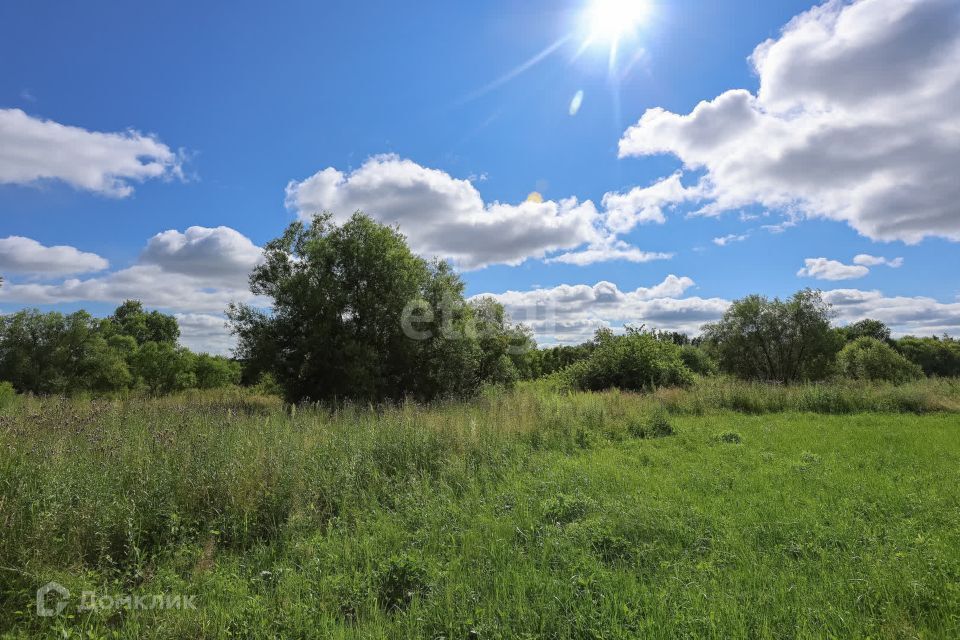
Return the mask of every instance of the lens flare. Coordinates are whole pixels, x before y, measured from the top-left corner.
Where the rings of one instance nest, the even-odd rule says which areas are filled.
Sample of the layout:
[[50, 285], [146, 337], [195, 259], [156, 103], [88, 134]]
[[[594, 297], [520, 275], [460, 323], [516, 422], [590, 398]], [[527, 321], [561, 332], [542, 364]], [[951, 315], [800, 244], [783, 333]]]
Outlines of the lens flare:
[[591, 45], [600, 44], [609, 46], [609, 60], [611, 72], [616, 64], [617, 57], [622, 41], [636, 36], [638, 31], [649, 19], [651, 11], [651, 0], [591, 0], [583, 15], [587, 35], [578, 55]]

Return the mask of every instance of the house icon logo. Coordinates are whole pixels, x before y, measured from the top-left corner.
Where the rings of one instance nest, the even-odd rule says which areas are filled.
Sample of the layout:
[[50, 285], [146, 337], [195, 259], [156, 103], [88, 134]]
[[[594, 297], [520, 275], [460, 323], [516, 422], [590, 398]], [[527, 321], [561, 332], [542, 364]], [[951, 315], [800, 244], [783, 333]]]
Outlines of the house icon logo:
[[55, 582], [50, 582], [38, 589], [36, 593], [36, 612], [39, 617], [51, 617], [60, 614], [66, 606], [70, 595], [69, 589]]

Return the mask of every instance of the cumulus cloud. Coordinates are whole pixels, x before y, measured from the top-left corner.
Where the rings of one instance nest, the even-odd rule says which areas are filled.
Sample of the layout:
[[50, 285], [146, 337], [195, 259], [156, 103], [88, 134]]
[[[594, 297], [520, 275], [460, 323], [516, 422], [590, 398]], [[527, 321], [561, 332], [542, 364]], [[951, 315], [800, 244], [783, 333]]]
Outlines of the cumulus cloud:
[[[595, 331], [600, 327], [620, 328], [627, 324], [634, 325], [646, 324], [648, 328], [683, 331], [691, 335], [699, 334], [703, 324], [717, 321], [729, 307], [731, 301], [721, 298], [683, 297], [695, 283], [689, 278], [671, 275], [657, 285], [623, 292], [613, 283], [604, 281], [591, 285], [566, 285], [522, 291], [508, 291], [497, 294], [482, 294], [476, 297], [493, 297], [503, 304], [513, 320], [530, 326], [540, 344], [563, 343], [579, 343], [590, 339]], [[834, 321], [838, 324], [846, 324], [867, 318], [878, 319], [888, 324], [896, 335], [932, 335], [960, 333], [960, 302], [944, 303], [928, 297], [888, 297], [879, 291], [867, 291], [856, 289], [836, 289], [823, 292], [825, 300], [833, 306]]]
[[486, 204], [472, 183], [391, 155], [370, 157], [359, 169], [347, 174], [330, 167], [301, 182], [291, 182], [287, 188], [287, 206], [306, 218], [318, 211], [330, 211], [340, 222], [359, 209], [384, 223], [398, 225], [407, 236], [413, 250], [423, 255], [448, 258], [463, 269], [474, 269], [497, 263], [516, 265], [531, 257], [540, 258], [554, 251], [572, 248], [601, 239], [595, 227], [600, 215], [591, 201], [579, 202], [574, 198], [558, 201], [527, 201], [514, 206], [497, 202]]
[[58, 283], [26, 283], [5, 282], [0, 291], [0, 302], [14, 302], [24, 304], [54, 304], [78, 302], [94, 302], [115, 303], [127, 299], [140, 299], [146, 306], [172, 310], [209, 311], [222, 311], [232, 300], [250, 300], [250, 292], [238, 287], [223, 287], [219, 281], [169, 272], [159, 266], [139, 264], [100, 276], [83, 279], [71, 278]]
[[112, 197], [125, 197], [133, 193], [133, 182], [181, 175], [180, 156], [154, 137], [130, 130], [117, 133], [97, 132], [33, 117], [18, 109], [0, 109], [0, 184], [30, 184], [46, 180], [56, 180], [66, 182], [74, 187]]
[[235, 344], [235, 340], [227, 328], [225, 315], [220, 314], [176, 313], [176, 317], [181, 331], [180, 343], [197, 352], [204, 352], [216, 355], [229, 355]]
[[592, 285], [561, 285], [553, 288], [524, 291], [508, 291], [498, 294], [482, 294], [476, 297], [492, 297], [501, 302], [514, 321], [522, 322], [531, 327], [540, 343], [562, 342], [567, 343], [578, 343], [589, 339], [598, 328], [645, 324], [649, 327], [698, 333], [701, 325], [718, 319], [729, 305], [728, 301], [716, 298], [680, 297], [695, 284], [690, 278], [671, 275], [659, 284], [624, 292], [611, 282], [602, 281]]
[[109, 265], [108, 261], [96, 254], [81, 251], [71, 246], [45, 246], [32, 239], [19, 236], [10, 236], [6, 238], [0, 238], [0, 272], [52, 277], [100, 271], [106, 269]]
[[253, 297], [247, 286], [247, 279], [252, 268], [260, 260], [261, 250], [239, 232], [226, 227], [211, 228], [191, 227], [186, 232], [166, 231], [151, 238], [137, 262], [126, 268], [87, 278], [68, 278], [58, 282], [6, 282], [0, 289], [0, 302], [51, 305], [80, 302], [96, 302], [116, 304], [126, 299], [139, 299], [148, 307], [178, 312], [187, 324], [183, 329], [185, 344], [220, 354], [233, 342], [224, 326], [223, 312], [230, 302], [265, 303]]
[[759, 79], [759, 91], [731, 90], [682, 115], [657, 108], [648, 110], [620, 141], [620, 156], [676, 155], [688, 170], [702, 171], [701, 192], [706, 203], [699, 211], [708, 216], [754, 203], [807, 217], [823, 217], [845, 222], [872, 239], [914, 243], [932, 235], [960, 241], [960, 217], [955, 213], [960, 191], [955, 167], [960, 166], [960, 29], [960, 7], [955, 0], [860, 0], [851, 3], [831, 0], [794, 18], [778, 37], [758, 45], [750, 59]]
[[960, 302], [944, 303], [928, 297], [886, 296], [879, 291], [867, 291], [856, 289], [837, 289], [823, 293], [825, 300], [832, 304], [836, 321], [843, 324], [854, 322], [866, 318], [873, 318], [888, 324], [896, 335], [916, 335], [924, 336], [945, 334], [960, 335]]
[[667, 206], [673, 206], [688, 201], [700, 199], [700, 190], [695, 187], [686, 187], [681, 184], [681, 173], [676, 173], [668, 178], [663, 179], [648, 187], [636, 187], [625, 193], [610, 192], [604, 195], [602, 202], [606, 210], [604, 218], [607, 228], [616, 233], [627, 233], [639, 224], [652, 223], [663, 224], [666, 220], [663, 210]]
[[[611, 232], [618, 233], [642, 220], [656, 221], [655, 206], [683, 191], [678, 175], [650, 188], [654, 192], [643, 196], [608, 194], [603, 201], [616, 209], [616, 213], [601, 214], [591, 200], [581, 202], [574, 198], [540, 201], [534, 198], [519, 204], [485, 202], [473, 183], [392, 155], [370, 157], [361, 167], [349, 173], [327, 168], [300, 182], [290, 181], [286, 191], [286, 205], [305, 219], [319, 211], [329, 211], [341, 222], [359, 209], [381, 222], [398, 225], [408, 239], [412, 249], [421, 255], [447, 258], [464, 270], [478, 269], [493, 264], [517, 265], [528, 259], [543, 259], [561, 252], [566, 255], [556, 261], [580, 264], [612, 259], [640, 261], [655, 259], [652, 255], [610, 239]], [[605, 222], [613, 220], [618, 230], [605, 229]], [[573, 251], [586, 245], [586, 251]]]
[[830, 280], [834, 281], [860, 278], [869, 274], [869, 268], [861, 265], [847, 265], [838, 261], [822, 258], [811, 258], [805, 259], [805, 267], [796, 272], [798, 277], [808, 277], [823, 280]]
[[888, 259], [884, 257], [873, 256], [868, 254], [860, 254], [854, 257], [853, 262], [858, 265], [868, 266], [866, 267], [885, 265], [894, 268], [899, 268], [904, 264], [904, 260], [901, 256], [893, 259]]
[[193, 226], [184, 231], [170, 230], [157, 234], [150, 239], [140, 257], [142, 263], [156, 265], [168, 272], [197, 277], [230, 285], [244, 286], [251, 271], [262, 259], [262, 250], [247, 237], [231, 228], [223, 226], [212, 228]]

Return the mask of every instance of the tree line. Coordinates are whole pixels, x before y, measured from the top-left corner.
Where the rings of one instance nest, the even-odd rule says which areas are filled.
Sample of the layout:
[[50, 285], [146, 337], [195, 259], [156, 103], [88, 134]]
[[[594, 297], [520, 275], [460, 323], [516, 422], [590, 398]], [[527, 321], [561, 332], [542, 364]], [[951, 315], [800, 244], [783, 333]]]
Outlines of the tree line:
[[464, 283], [447, 262], [425, 260], [412, 252], [398, 228], [385, 226], [358, 212], [341, 226], [328, 214], [317, 214], [310, 223], [295, 222], [264, 248], [264, 261], [250, 275], [251, 292], [270, 301], [267, 309], [235, 303], [226, 312], [237, 343], [233, 358], [196, 354], [178, 344], [179, 330], [175, 317], [144, 309], [138, 301], [126, 301], [107, 318], [99, 319], [82, 310], [68, 315], [27, 310], [0, 317], [0, 376], [17, 390], [42, 394], [139, 390], [156, 393], [245, 383], [279, 388], [289, 402], [345, 400], [377, 402], [413, 398], [424, 401], [473, 395], [483, 386], [552, 376], [580, 389], [622, 388], [639, 390], [688, 384], [697, 377], [722, 373], [744, 379], [785, 383], [822, 380], [833, 377], [901, 382], [924, 376], [960, 376], [960, 342], [949, 337], [891, 339], [890, 329], [877, 320], [865, 320], [843, 328], [831, 325], [831, 309], [817, 290], [803, 290], [784, 300], [752, 294], [733, 303], [718, 322], [704, 326], [700, 336], [628, 327], [622, 335], [603, 328], [586, 344], [538, 349], [527, 326], [512, 323], [501, 304], [490, 298], [466, 300]]
[[831, 325], [831, 309], [819, 291], [805, 289], [784, 300], [753, 295], [734, 301], [718, 322], [703, 326], [701, 335], [692, 338], [682, 333], [628, 328], [624, 335], [614, 335], [607, 329], [600, 330], [592, 341], [578, 346], [561, 346], [535, 353], [532, 357], [539, 365], [530, 368], [542, 375], [553, 375], [579, 389], [617, 388], [641, 390], [665, 386], [682, 386], [692, 381], [691, 374], [708, 375], [723, 373], [745, 380], [779, 383], [809, 382], [837, 378], [902, 383], [925, 376], [960, 377], [960, 341], [948, 336], [891, 338], [891, 329], [879, 320], [867, 319], [840, 328]]
[[131, 300], [123, 303], [107, 318], [96, 318], [83, 310], [68, 314], [24, 310], [0, 317], [0, 381], [10, 384], [16, 391], [43, 394], [106, 393], [139, 389], [156, 394], [192, 388], [213, 388], [239, 383], [242, 364], [225, 357], [194, 353], [178, 344], [180, 331], [176, 318], [156, 311], [146, 311], [140, 302]]

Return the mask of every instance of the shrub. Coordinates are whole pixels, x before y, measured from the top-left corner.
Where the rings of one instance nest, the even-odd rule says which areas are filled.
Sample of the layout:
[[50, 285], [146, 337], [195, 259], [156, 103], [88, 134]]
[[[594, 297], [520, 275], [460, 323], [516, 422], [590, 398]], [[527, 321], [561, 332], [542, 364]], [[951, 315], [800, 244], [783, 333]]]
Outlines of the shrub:
[[841, 373], [847, 377], [860, 380], [878, 380], [901, 383], [916, 379], [923, 375], [922, 369], [902, 356], [885, 343], [870, 337], [861, 337], [846, 345], [838, 354], [838, 365]]
[[388, 611], [392, 611], [406, 608], [412, 601], [414, 596], [425, 592], [427, 588], [427, 573], [420, 562], [405, 554], [391, 557], [380, 570], [378, 577], [378, 599], [382, 607]]
[[16, 397], [16, 393], [12, 385], [8, 382], [0, 382], [0, 409], [5, 408], [13, 403]]
[[254, 392], [261, 395], [274, 396], [283, 396], [283, 390], [272, 375], [267, 372], [263, 372], [259, 377], [256, 384], [251, 387]]
[[680, 356], [683, 362], [692, 372], [703, 376], [707, 376], [716, 374], [718, 370], [717, 364], [709, 354], [701, 347], [690, 345], [685, 345], [681, 347]]
[[656, 438], [672, 436], [675, 432], [669, 420], [669, 416], [667, 410], [662, 406], [657, 408], [648, 416], [642, 420], [634, 418], [627, 424], [627, 431], [634, 437], [643, 439], [646, 438]]
[[740, 444], [742, 441], [742, 437], [739, 433], [731, 431], [727, 431], [719, 434], [715, 438], [720, 442], [728, 444]]
[[241, 377], [241, 367], [239, 363], [221, 356], [212, 356], [203, 352], [197, 356], [194, 363], [194, 374], [196, 378], [196, 387], [203, 389], [217, 388], [239, 384]]
[[676, 434], [669, 420], [668, 414], [665, 409], [658, 407], [651, 415], [647, 424], [647, 437], [657, 438], [670, 436]]
[[637, 391], [651, 391], [664, 386], [689, 386], [693, 381], [694, 377], [681, 358], [679, 347], [671, 343], [658, 340], [651, 334], [629, 328], [626, 335], [616, 336], [609, 330], [599, 330], [594, 341], [596, 346], [590, 357], [567, 368], [566, 373], [569, 384], [577, 389], [597, 391], [614, 388]]
[[946, 336], [940, 337], [919, 337], [907, 336], [897, 341], [895, 345], [896, 350], [910, 361], [920, 366], [927, 376], [954, 377], [960, 376], [960, 340]]

